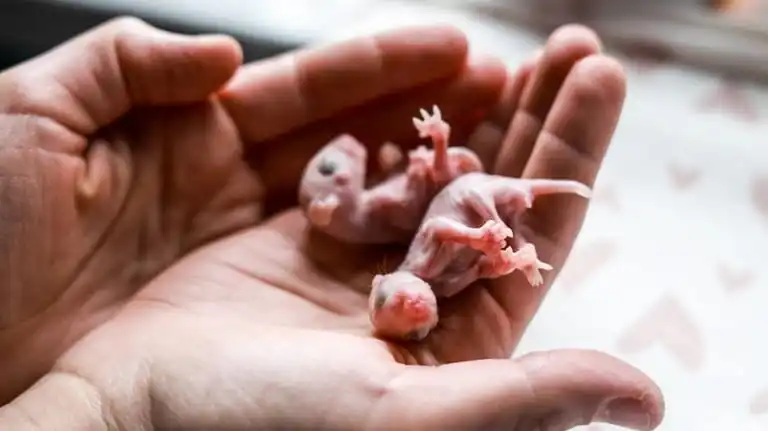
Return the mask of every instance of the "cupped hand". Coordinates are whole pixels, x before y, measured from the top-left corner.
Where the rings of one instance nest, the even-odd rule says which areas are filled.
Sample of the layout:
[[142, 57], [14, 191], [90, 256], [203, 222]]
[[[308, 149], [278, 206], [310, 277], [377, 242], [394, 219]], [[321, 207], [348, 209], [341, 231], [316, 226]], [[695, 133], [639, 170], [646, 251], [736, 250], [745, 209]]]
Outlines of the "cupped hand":
[[[367, 145], [372, 156], [385, 140], [410, 148], [420, 142], [409, 120], [420, 108], [437, 104], [453, 128], [453, 138], [477, 149], [493, 171], [512, 176], [570, 178], [592, 184], [612, 135], [625, 97], [622, 68], [601, 53], [597, 38], [585, 28], [565, 26], [552, 36], [542, 52], [509, 76], [497, 60], [468, 58], [465, 36], [451, 27], [411, 28], [296, 52], [242, 66], [238, 44], [223, 36], [185, 37], [164, 33], [133, 19], [121, 19], [98, 28], [0, 76], [0, 129], [5, 132], [0, 154], [3, 197], [0, 271], [7, 281], [0, 289], [0, 351], [1, 395], [8, 401], [37, 379], [74, 382], [102, 408], [90, 413], [111, 426], [153, 425], [160, 428], [231, 429], [487, 429], [566, 429], [595, 419], [650, 430], [660, 422], [663, 408], [660, 392], [647, 376], [617, 359], [592, 351], [555, 351], [508, 359], [558, 271], [546, 274], [544, 288], [532, 289], [519, 274], [478, 284], [441, 306], [441, 324], [423, 344], [390, 343], [371, 336], [367, 315], [367, 289], [375, 271], [396, 264], [403, 251], [344, 246], [310, 231], [294, 204], [301, 169], [317, 148], [339, 133], [351, 133]], [[560, 196], [540, 199], [527, 218], [525, 235], [537, 245], [542, 260], [561, 268], [579, 229], [587, 204], [580, 199]]]

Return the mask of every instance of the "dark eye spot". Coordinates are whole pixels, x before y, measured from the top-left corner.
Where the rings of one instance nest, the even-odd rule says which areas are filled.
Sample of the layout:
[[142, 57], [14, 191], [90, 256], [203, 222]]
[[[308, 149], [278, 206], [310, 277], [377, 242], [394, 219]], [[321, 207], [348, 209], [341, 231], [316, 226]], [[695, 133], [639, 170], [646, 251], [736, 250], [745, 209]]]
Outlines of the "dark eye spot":
[[419, 341], [422, 337], [422, 331], [419, 329], [415, 329], [405, 334], [404, 338], [409, 341]]
[[382, 308], [384, 305], [387, 299], [387, 295], [383, 292], [380, 290], [376, 292], [376, 294], [374, 304], [374, 308], [377, 310]]
[[329, 176], [334, 174], [336, 170], [336, 165], [333, 161], [326, 159], [321, 161], [318, 167], [319, 173], [324, 176]]

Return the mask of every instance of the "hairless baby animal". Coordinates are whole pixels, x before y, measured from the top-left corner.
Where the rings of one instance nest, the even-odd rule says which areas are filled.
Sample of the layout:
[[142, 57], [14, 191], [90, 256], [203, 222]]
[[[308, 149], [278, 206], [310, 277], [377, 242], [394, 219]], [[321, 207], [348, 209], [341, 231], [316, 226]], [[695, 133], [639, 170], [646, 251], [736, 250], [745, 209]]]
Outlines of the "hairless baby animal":
[[[422, 119], [414, 118], [413, 122], [421, 138], [431, 137], [434, 149], [430, 151], [423, 145], [409, 152], [407, 166], [404, 172], [397, 173], [370, 189], [365, 189], [367, 152], [364, 146], [351, 135], [340, 135], [327, 144], [312, 158], [305, 168], [299, 188], [299, 204], [314, 228], [345, 242], [374, 244], [393, 243], [407, 243], [413, 237], [433, 197], [453, 179], [470, 172], [480, 172], [484, 170], [482, 163], [474, 152], [464, 147], [447, 147], [451, 128], [442, 118], [439, 108], [435, 105], [432, 115], [421, 109]], [[382, 147], [382, 151], [391, 150], [391, 147]]]
[[589, 199], [592, 190], [580, 182], [569, 180], [535, 179], [521, 179], [481, 173], [468, 173], [456, 179], [438, 193], [431, 203], [402, 263], [393, 273], [374, 276], [369, 302], [370, 317], [375, 330], [381, 335], [393, 338], [421, 340], [438, 324], [437, 297], [447, 298], [455, 295], [474, 282], [483, 278], [497, 278], [519, 269], [523, 272], [532, 286], [539, 286], [543, 281], [540, 270], [551, 270], [552, 266], [539, 260], [535, 247], [517, 231], [521, 214], [532, 206], [537, 196], [556, 193], [575, 194]]
[[[556, 193], [576, 194], [588, 198], [591, 194], [591, 188], [577, 181], [546, 179], [519, 179], [487, 174], [476, 154], [467, 148], [448, 146], [450, 128], [435, 105], [432, 115], [421, 109], [422, 119], [414, 118], [413, 122], [421, 138], [431, 137], [434, 148], [430, 151], [423, 145], [409, 152], [405, 172], [397, 173], [374, 187], [365, 189], [367, 152], [364, 146], [350, 135], [340, 135], [327, 144], [311, 159], [304, 171], [299, 190], [299, 203], [312, 226], [342, 241], [367, 244], [410, 243], [405, 259], [393, 273], [375, 275], [369, 299], [370, 318], [376, 332], [386, 337], [422, 340], [438, 323], [437, 297], [449, 298], [479, 279], [499, 277], [520, 269], [534, 287], [544, 282], [540, 271], [553, 268], [539, 259], [535, 247], [517, 231], [520, 216], [532, 206], [537, 196]], [[392, 146], [384, 146], [380, 155], [382, 159]]]

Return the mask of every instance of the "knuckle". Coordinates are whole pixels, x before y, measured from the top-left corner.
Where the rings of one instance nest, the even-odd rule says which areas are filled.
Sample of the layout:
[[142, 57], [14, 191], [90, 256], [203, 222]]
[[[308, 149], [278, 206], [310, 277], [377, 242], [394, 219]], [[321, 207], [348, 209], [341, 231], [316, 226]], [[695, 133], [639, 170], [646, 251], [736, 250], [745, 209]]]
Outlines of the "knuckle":
[[111, 19], [104, 24], [104, 27], [112, 30], [119, 34], [122, 33], [133, 33], [144, 32], [153, 28], [145, 21], [137, 17], [128, 15], [123, 15]]
[[30, 81], [30, 75], [23, 71], [24, 67], [20, 66], [19, 68], [7, 71], [0, 75], [0, 112], [8, 114], [25, 113], [29, 104], [29, 99], [39, 92]]

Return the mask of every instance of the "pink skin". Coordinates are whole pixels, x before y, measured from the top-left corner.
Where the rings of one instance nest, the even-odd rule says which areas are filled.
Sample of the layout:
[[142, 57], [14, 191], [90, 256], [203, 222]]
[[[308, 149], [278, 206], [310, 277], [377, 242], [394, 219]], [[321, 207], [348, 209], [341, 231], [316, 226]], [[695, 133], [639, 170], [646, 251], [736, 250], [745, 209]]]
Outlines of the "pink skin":
[[[433, 199], [402, 263], [394, 273], [375, 276], [371, 293], [371, 320], [376, 331], [394, 338], [424, 339], [438, 322], [436, 298], [450, 298], [480, 278], [497, 278], [521, 270], [533, 287], [543, 284], [542, 270], [551, 270], [552, 266], [539, 260], [534, 245], [514, 231], [520, 215], [532, 206], [536, 196], [559, 193], [574, 194], [587, 198], [591, 197], [591, 189], [582, 183], [568, 180], [518, 179], [482, 173], [469, 173], [458, 178], [446, 187]], [[409, 314], [412, 308], [391, 308], [392, 302], [384, 300], [393, 295], [409, 297], [411, 304], [423, 303], [434, 314], [426, 318], [419, 313], [418, 320]], [[425, 295], [425, 291], [431, 291], [434, 295]], [[512, 246], [507, 245], [510, 238]]]
[[[306, 166], [299, 189], [299, 203], [313, 227], [344, 242], [373, 244], [396, 243], [407, 243], [416, 232], [429, 204], [436, 194], [454, 179], [466, 173], [484, 171], [483, 165], [475, 153], [463, 147], [447, 147], [451, 128], [442, 119], [438, 108], [434, 106], [434, 112], [432, 116], [422, 109], [422, 119], [414, 119], [414, 124], [421, 138], [430, 137], [434, 146], [433, 151], [422, 146], [408, 153], [408, 163], [405, 172], [395, 174], [383, 182], [369, 189], [365, 189], [367, 152], [363, 145], [350, 135], [341, 135], [330, 142], [315, 155]], [[382, 148], [379, 158], [385, 170], [390, 170], [398, 155], [394, 153], [391, 144]]]
[[431, 287], [409, 272], [397, 272], [388, 275], [388, 283], [382, 284], [384, 276], [379, 275], [375, 276], [372, 282], [372, 293], [369, 298], [369, 310], [376, 310], [370, 317], [374, 327], [378, 329], [378, 335], [385, 337], [401, 338], [417, 340], [422, 339], [437, 323], [437, 300]]

